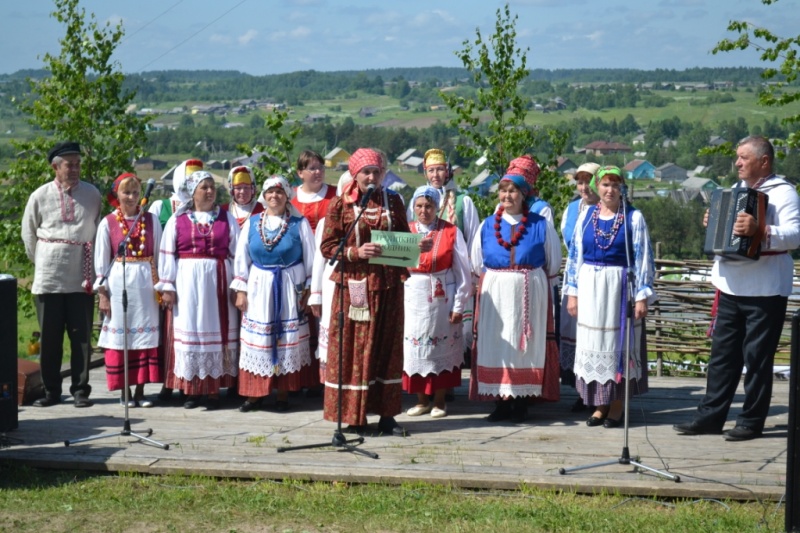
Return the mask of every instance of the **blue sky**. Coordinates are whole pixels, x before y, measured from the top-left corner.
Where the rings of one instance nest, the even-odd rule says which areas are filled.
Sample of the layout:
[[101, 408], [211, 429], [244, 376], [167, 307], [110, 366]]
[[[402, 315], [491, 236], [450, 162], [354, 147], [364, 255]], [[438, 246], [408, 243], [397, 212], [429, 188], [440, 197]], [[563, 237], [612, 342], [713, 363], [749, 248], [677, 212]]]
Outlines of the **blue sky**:
[[[392, 67], [463, 66], [453, 52], [460, 50], [465, 39], [474, 40], [476, 27], [486, 36], [494, 32], [495, 12], [506, 2], [490, 0], [83, 0], [80, 4], [100, 21], [123, 22], [127, 35], [114, 56], [124, 73], [173, 69], [213, 69], [236, 70], [258, 75], [313, 69], [318, 71], [361, 70]], [[709, 53], [718, 40], [730, 35], [726, 30], [729, 20], [748, 20], [783, 36], [796, 35], [799, 19], [796, 0], [782, 0], [772, 6], [764, 6], [760, 0], [510, 0], [511, 12], [517, 15], [518, 45], [528, 48], [529, 68], [635, 68], [640, 69], [762, 65], [754, 52]], [[63, 29], [49, 14], [54, 8], [51, 0], [4, 0], [0, 5], [0, 74], [42, 66], [41, 56], [46, 52], [57, 53]]]

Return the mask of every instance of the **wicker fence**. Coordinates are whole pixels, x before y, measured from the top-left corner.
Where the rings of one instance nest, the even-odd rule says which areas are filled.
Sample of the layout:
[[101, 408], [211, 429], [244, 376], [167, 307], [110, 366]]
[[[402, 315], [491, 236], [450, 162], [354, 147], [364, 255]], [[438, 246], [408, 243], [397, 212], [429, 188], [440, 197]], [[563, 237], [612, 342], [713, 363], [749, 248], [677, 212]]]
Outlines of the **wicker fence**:
[[[710, 315], [715, 291], [709, 280], [713, 261], [707, 260], [673, 261], [656, 259], [655, 287], [659, 300], [650, 310], [647, 321], [647, 341], [649, 358], [658, 376], [673, 371], [700, 375], [705, 373], [705, 363], [710, 353], [710, 340], [706, 335], [710, 322]], [[800, 305], [800, 298], [790, 297], [775, 365], [788, 365], [791, 339], [791, 317]], [[800, 286], [795, 275], [794, 286]]]

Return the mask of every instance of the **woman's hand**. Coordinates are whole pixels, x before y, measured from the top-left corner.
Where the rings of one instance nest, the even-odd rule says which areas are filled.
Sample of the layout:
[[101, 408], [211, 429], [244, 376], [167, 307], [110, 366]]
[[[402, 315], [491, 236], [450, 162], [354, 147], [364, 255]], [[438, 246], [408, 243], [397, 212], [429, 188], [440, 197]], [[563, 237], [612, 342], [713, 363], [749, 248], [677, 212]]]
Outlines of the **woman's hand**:
[[452, 324], [461, 324], [463, 320], [463, 316], [462, 313], [457, 313], [453, 312], [450, 314], [449, 321]]
[[379, 257], [382, 253], [382, 248], [380, 244], [368, 242], [361, 245], [358, 249], [358, 255], [360, 259], [368, 259], [374, 257]]
[[172, 309], [177, 302], [177, 296], [175, 291], [164, 291], [162, 294], [162, 303], [165, 308]]
[[109, 319], [111, 319], [111, 307], [110, 300], [108, 296], [105, 292], [99, 292], [99, 301], [98, 306], [99, 310], [103, 315]]
[[567, 305], [567, 311], [570, 316], [577, 318], [578, 311], [577, 300], [577, 296], [568, 296]]
[[641, 320], [647, 316], [648, 309], [646, 300], [639, 300], [635, 304], [634, 316], [636, 320]]
[[321, 317], [321, 305], [319, 304], [315, 304], [317, 305], [313, 305], [309, 306], [314, 317], [319, 318]]
[[433, 239], [428, 237], [422, 239], [419, 243], [419, 248], [422, 253], [425, 253], [430, 251], [433, 247]]
[[237, 291], [236, 294], [236, 299], [234, 305], [238, 309], [243, 313], [247, 312], [248, 305], [247, 294], [245, 291]]

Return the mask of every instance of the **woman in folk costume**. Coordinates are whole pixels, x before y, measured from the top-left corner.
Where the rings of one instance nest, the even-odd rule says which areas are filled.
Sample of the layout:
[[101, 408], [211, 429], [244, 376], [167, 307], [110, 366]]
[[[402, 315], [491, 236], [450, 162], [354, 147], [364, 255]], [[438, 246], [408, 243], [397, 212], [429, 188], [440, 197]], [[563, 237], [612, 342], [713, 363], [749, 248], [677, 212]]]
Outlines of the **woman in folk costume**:
[[[568, 254], [572, 245], [572, 238], [578, 218], [585, 210], [599, 202], [599, 195], [591, 188], [590, 183], [600, 165], [596, 163], [585, 163], [579, 166], [574, 176], [578, 197], [571, 201], [565, 210], [561, 220], [561, 228], [562, 238]], [[559, 348], [561, 367], [561, 383], [575, 388], [575, 375], [573, 371], [575, 356], [576, 319], [568, 313], [567, 307], [568, 299], [566, 295], [566, 272], [565, 271], [562, 285], [565, 291], [561, 296]], [[571, 408], [573, 412], [582, 411], [587, 406], [583, 403], [583, 399], [579, 396]]]
[[[160, 199], [153, 202], [147, 210], [158, 219], [162, 231], [168, 220], [178, 209], [189, 201], [191, 197], [186, 188], [186, 178], [196, 171], [203, 170], [204, 166], [202, 161], [198, 159], [190, 159], [181, 163], [174, 168], [172, 175], [173, 194], [167, 199]], [[162, 401], [169, 401], [172, 397], [172, 389], [167, 386], [167, 377], [174, 365], [174, 359], [172, 331], [172, 311], [163, 306], [159, 315], [160, 334], [159, 347], [159, 358], [162, 363], [162, 374], [164, 378], [164, 384], [157, 398]]]
[[297, 173], [302, 183], [296, 188], [294, 196], [291, 200], [292, 205], [307, 219], [311, 227], [312, 231], [316, 232], [317, 224], [326, 215], [328, 206], [336, 194], [336, 188], [325, 184], [325, 166], [323, 158], [317, 152], [306, 150], [299, 155], [296, 166]]
[[559, 373], [558, 350], [554, 337], [552, 291], [547, 278], [558, 273], [561, 263], [561, 245], [553, 225], [541, 215], [529, 211], [526, 200], [531, 196], [533, 183], [518, 175], [505, 175], [499, 182], [498, 192], [500, 207], [493, 216], [483, 221], [471, 252], [472, 270], [481, 276], [476, 305], [476, 334], [471, 371], [470, 399], [496, 400], [496, 407], [486, 420], [493, 422], [509, 419], [514, 422], [525, 421], [529, 397], [539, 397], [555, 402], [559, 397]]
[[[432, 251], [420, 255], [418, 268], [410, 269], [411, 276], [405, 281], [405, 302], [403, 388], [407, 393], [417, 394], [418, 403], [407, 411], [408, 416], [418, 416], [429, 413], [434, 418], [446, 417], [445, 391], [461, 385], [461, 367], [465, 345], [461, 324], [464, 310], [471, 301], [472, 281], [467, 248], [462, 232], [454, 225], [436, 216], [440, 202], [438, 189], [423, 184], [415, 192], [411, 201], [417, 220], [409, 225], [413, 233], [422, 234], [433, 241]], [[429, 395], [433, 395], [433, 402], [429, 401]]]
[[[325, 219], [321, 218], [318, 222], [315, 233], [315, 251], [310, 295], [308, 303], [315, 317], [319, 317], [319, 329], [317, 337], [316, 359], [319, 365], [320, 381], [325, 382], [327, 358], [329, 347], [329, 333], [331, 322], [331, 312], [333, 304], [333, 295], [336, 285], [331, 276], [334, 270], [334, 266], [330, 264], [321, 252], [321, 244], [324, 233]], [[352, 176], [346, 170], [340, 177], [334, 197], [339, 196], [343, 187], [352, 181]]]
[[[105, 361], [108, 390], [121, 390], [121, 402], [125, 401], [125, 386], [135, 385], [134, 395], [128, 395], [130, 407], [150, 407], [154, 404], [144, 396], [144, 384], [162, 382], [162, 374], [158, 357], [159, 331], [157, 294], [154, 288], [157, 278], [156, 259], [161, 236], [161, 227], [154, 215], [143, 213], [134, 227], [133, 223], [140, 210], [141, 181], [133, 173], [124, 173], [115, 179], [107, 199], [115, 210], [102, 219], [98, 227], [95, 245], [95, 269], [97, 276], [95, 287], [99, 295], [99, 309], [104, 317], [97, 346], [105, 348]], [[130, 234], [130, 239], [125, 248], [124, 281], [122, 259], [116, 256], [120, 245]], [[128, 368], [128, 383], [125, 384], [124, 354], [126, 334], [127, 328]], [[123, 313], [123, 288], [127, 293], [127, 313]]]
[[234, 217], [241, 228], [249, 217], [264, 211], [264, 206], [259, 201], [256, 191], [256, 184], [252, 169], [247, 166], [237, 166], [230, 170], [228, 176], [228, 181], [229, 193], [231, 197], [231, 203], [221, 205], [222, 209], [231, 213]]
[[[653, 288], [654, 261], [646, 224], [641, 212], [630, 206], [624, 211], [621, 197], [622, 173], [618, 167], [600, 167], [591, 183], [600, 196], [600, 202], [581, 213], [576, 224], [567, 262], [566, 279], [567, 308], [570, 315], [577, 318], [575, 365], [576, 387], [585, 404], [596, 406], [596, 410], [586, 422], [590, 426], [619, 427], [623, 413], [622, 401], [625, 395], [624, 368], [626, 345], [630, 345], [630, 390], [632, 395], [645, 393], [647, 389], [646, 351], [642, 347], [644, 319], [650, 306], [656, 298]], [[625, 336], [627, 299], [628, 255], [632, 258], [634, 302], [633, 332], [629, 332], [629, 343]], [[630, 248], [626, 251], [626, 234]]]
[[[403, 282], [409, 276], [405, 268], [370, 263], [370, 259], [382, 255], [381, 244], [371, 242], [371, 231], [410, 232], [401, 197], [380, 186], [386, 170], [381, 156], [376, 150], [361, 148], [354, 152], [349, 161], [349, 172], [355, 177], [331, 203], [326, 217], [321, 252], [328, 259], [333, 257], [346, 233], [354, 223], [369, 190], [373, 191], [364, 208], [364, 213], [348, 240], [331, 279], [337, 283], [331, 316], [335, 317], [340, 309], [339, 294], [343, 290], [344, 314], [342, 353], [335, 349], [329, 350], [326, 372], [324, 408], [324, 419], [338, 421], [339, 356], [342, 358], [342, 421], [350, 425], [350, 431], [365, 431], [368, 412], [380, 415], [378, 431], [392, 435], [404, 435], [405, 431], [396, 422], [394, 416], [401, 412], [403, 313], [400, 303], [403, 299]], [[330, 346], [337, 347], [339, 343], [339, 325], [332, 319], [329, 334]], [[431, 241], [424, 238], [421, 251], [430, 251]], [[341, 268], [344, 272], [344, 286], [338, 286]]]
[[[480, 222], [479, 214], [475, 205], [470, 197], [459, 190], [453, 175], [451, 166], [444, 151], [440, 149], [429, 149], [424, 153], [423, 164], [428, 184], [439, 192], [440, 200], [437, 210], [438, 218], [453, 224], [461, 230], [469, 250], [477, 233]], [[463, 330], [465, 337], [466, 346], [470, 348], [472, 341], [473, 317], [473, 302], [469, 301], [463, 313]], [[415, 219], [413, 206], [408, 206], [407, 215], [410, 221]]]
[[309, 345], [309, 325], [305, 307], [308, 296], [314, 255], [314, 237], [308, 222], [288, 201], [295, 193], [284, 176], [273, 176], [265, 181], [262, 194], [266, 207], [264, 212], [253, 216], [245, 222], [238, 242], [234, 266], [235, 275], [231, 288], [237, 292], [236, 307], [242, 312], [241, 345], [239, 360], [239, 393], [248, 399], [238, 408], [242, 413], [256, 410], [264, 397], [277, 390], [276, 410], [283, 413], [289, 409], [288, 392], [320, 384], [318, 370], [312, 367], [313, 358]]
[[[336, 195], [336, 188], [325, 183], [325, 162], [321, 155], [311, 150], [304, 150], [298, 157], [296, 165], [296, 172], [301, 181], [301, 185], [296, 188], [294, 197], [290, 200], [292, 204], [308, 221], [315, 236], [320, 236], [319, 225], [324, 219], [330, 202]], [[321, 335], [327, 335], [327, 323], [322, 323], [323, 314], [327, 314], [330, 309], [330, 305], [323, 311], [321, 285], [316, 291], [312, 291], [308, 301], [309, 309], [310, 344], [311, 350], [315, 355], [313, 362], [314, 370], [322, 376], [320, 383], [324, 382], [324, 375], [320, 368], [319, 349], [319, 340]], [[318, 385], [307, 390], [307, 396], [317, 397], [321, 395], [322, 387]], [[317, 239], [316, 246], [315, 263], [317, 262], [316, 255], [319, 255], [319, 245], [322, 239]], [[321, 257], [321, 266], [324, 271], [325, 260]]]
[[187, 396], [184, 407], [190, 409], [198, 407], [201, 395], [207, 395], [206, 410], [214, 410], [220, 406], [219, 389], [234, 386], [238, 368], [237, 356], [239, 331], [232, 294], [228, 290], [233, 277], [233, 259], [240, 230], [233, 216], [216, 206], [216, 189], [212, 174], [197, 170], [186, 179], [186, 187], [191, 199], [171, 217], [164, 228], [159, 257], [159, 282], [155, 288], [161, 291], [164, 304], [173, 311], [174, 365], [167, 377], [167, 387], [181, 389]]

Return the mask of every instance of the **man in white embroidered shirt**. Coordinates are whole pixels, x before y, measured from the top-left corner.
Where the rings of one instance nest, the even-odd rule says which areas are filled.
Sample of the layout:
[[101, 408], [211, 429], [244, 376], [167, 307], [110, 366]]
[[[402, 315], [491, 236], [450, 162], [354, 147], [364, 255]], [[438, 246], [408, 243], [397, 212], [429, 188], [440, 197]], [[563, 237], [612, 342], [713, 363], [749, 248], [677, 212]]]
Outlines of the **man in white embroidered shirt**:
[[78, 142], [59, 142], [48, 153], [48, 160], [55, 172], [55, 179], [43, 185], [31, 194], [24, 212], [21, 233], [28, 257], [34, 264], [34, 277], [31, 291], [34, 295], [41, 334], [41, 366], [45, 395], [34, 402], [34, 406], [47, 407], [61, 403], [62, 381], [60, 372], [63, 353], [64, 331], [69, 335], [71, 352], [71, 392], [75, 407], [90, 407], [89, 363], [94, 301], [92, 286], [94, 275], [92, 260], [92, 246], [100, 218], [101, 200], [100, 193], [94, 185], [80, 180], [81, 157]]
[[[767, 193], [766, 225], [761, 243], [761, 257], [757, 260], [727, 260], [717, 255], [712, 271], [712, 283], [718, 291], [718, 302], [707, 375], [707, 390], [692, 421], [673, 426], [679, 433], [690, 435], [721, 433], [744, 367], [748, 368], [744, 380], [745, 397], [741, 412], [737, 415], [735, 427], [725, 432], [725, 439], [729, 441], [749, 440], [762, 435], [771, 400], [774, 356], [784, 323], [788, 297], [792, 293], [793, 261], [788, 252], [800, 246], [800, 201], [793, 185], [773, 173], [774, 148], [766, 138], [753, 136], [742, 139], [737, 148], [736, 166], [743, 185]], [[735, 235], [754, 236], [759, 229], [752, 215], [740, 213], [734, 224]]]

